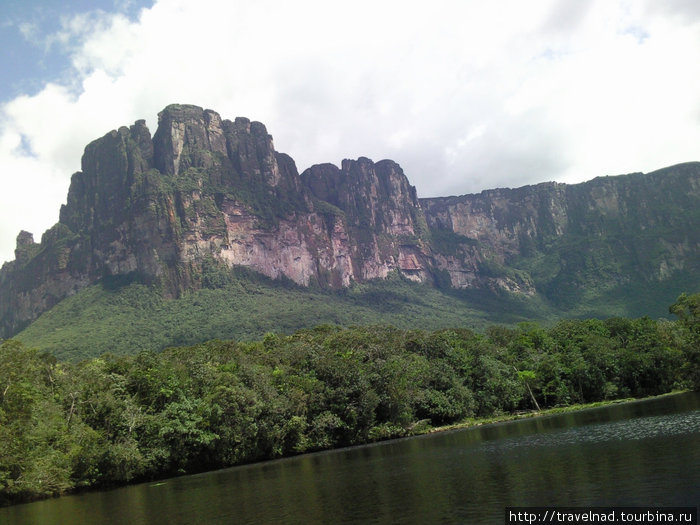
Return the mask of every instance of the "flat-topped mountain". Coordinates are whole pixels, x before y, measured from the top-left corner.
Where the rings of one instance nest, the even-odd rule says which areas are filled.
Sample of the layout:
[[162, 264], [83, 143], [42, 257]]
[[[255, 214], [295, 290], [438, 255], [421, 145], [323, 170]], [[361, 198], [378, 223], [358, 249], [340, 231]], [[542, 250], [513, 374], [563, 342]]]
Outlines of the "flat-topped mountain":
[[395, 274], [446, 290], [474, 289], [539, 298], [566, 313], [579, 301], [624, 292], [632, 302], [657, 289], [669, 289], [661, 304], [681, 291], [694, 291], [700, 284], [700, 163], [687, 163], [651, 173], [598, 178], [576, 185], [546, 183], [515, 189], [499, 189], [456, 197], [420, 199], [396, 161], [344, 160], [340, 167], [330, 164], [315, 165], [300, 174], [291, 156], [277, 152], [264, 125], [244, 118], [223, 121], [216, 112], [189, 105], [170, 105], [159, 114], [157, 131], [152, 135], [143, 120], [111, 132], [86, 146], [80, 171], [74, 174], [58, 223], [43, 234], [38, 244], [28, 231], [18, 234], [15, 259], [0, 269], [0, 337], [10, 337], [64, 299], [93, 284], [139, 282], [159, 286], [165, 296], [174, 298], [204, 287], [216, 287], [215, 272], [243, 266], [272, 278], [288, 279], [302, 286], [338, 289]]

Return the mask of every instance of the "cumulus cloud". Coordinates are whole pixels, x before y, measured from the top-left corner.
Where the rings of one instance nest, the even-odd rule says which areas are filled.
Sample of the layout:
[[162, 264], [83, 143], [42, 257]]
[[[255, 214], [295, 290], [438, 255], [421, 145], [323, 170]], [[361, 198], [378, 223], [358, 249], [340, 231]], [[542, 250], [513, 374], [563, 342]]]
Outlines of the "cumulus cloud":
[[660, 8], [658, 2], [597, 1], [559, 2], [552, 0], [481, 2], [440, 0], [430, 4], [402, 1], [338, 3], [312, 0], [294, 2], [238, 0], [234, 2], [159, 0], [132, 22], [122, 15], [98, 11], [66, 19], [59, 33], [47, 37], [71, 56], [69, 81], [47, 85], [37, 93], [5, 102], [0, 117], [0, 259], [11, 259], [15, 236], [22, 227], [38, 235], [54, 222], [85, 144], [113, 129], [144, 117], [153, 133], [158, 111], [171, 102], [192, 103], [219, 111], [224, 119], [243, 115], [266, 124], [279, 150], [291, 154], [301, 170], [313, 164], [363, 156], [393, 159], [400, 163], [421, 196], [469, 193], [497, 186], [517, 186], [549, 180], [576, 182], [602, 175], [651, 170], [682, 161], [700, 159], [700, 17], [695, 2], [675, 1], [677, 9]]

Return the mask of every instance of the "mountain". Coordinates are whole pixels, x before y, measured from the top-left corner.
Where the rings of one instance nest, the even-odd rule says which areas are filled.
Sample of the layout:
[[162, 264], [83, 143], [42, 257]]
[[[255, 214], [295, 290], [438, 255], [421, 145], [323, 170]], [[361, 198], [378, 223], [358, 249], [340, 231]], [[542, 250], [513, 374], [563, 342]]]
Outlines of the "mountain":
[[244, 118], [224, 121], [216, 112], [189, 105], [169, 105], [158, 115], [158, 128], [152, 137], [143, 120], [109, 133], [86, 146], [80, 170], [72, 176], [69, 192], [58, 223], [43, 234], [39, 244], [29, 232], [19, 232], [14, 260], [0, 269], [0, 337], [12, 337], [58, 304], [96, 285], [116, 289], [135, 282], [148, 286], [166, 299], [179, 300], [194, 292], [224, 286], [230, 268], [246, 268], [275, 280], [291, 281], [296, 290], [342, 290], [398, 275], [403, 283], [416, 282], [458, 300], [485, 301], [498, 311], [498, 301], [516, 297], [560, 315], [607, 315], [644, 308], [660, 316], [680, 292], [700, 289], [700, 163], [682, 164], [651, 173], [597, 178], [582, 184], [545, 183], [521, 188], [488, 190], [476, 195], [420, 199], [399, 165], [391, 160], [374, 162], [366, 158], [313, 166], [299, 175], [292, 157], [276, 151], [264, 125]]

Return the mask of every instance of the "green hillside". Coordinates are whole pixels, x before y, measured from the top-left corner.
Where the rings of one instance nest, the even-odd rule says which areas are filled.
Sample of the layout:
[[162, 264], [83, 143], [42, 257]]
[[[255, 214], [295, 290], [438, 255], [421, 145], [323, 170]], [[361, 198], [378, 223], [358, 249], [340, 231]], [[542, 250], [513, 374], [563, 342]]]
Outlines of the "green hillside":
[[[118, 286], [93, 285], [66, 299], [44, 314], [15, 338], [28, 345], [52, 353], [60, 359], [75, 360], [98, 356], [104, 353], [133, 354], [143, 350], [159, 350], [170, 346], [189, 345], [212, 339], [257, 340], [269, 332], [289, 334], [299, 329], [325, 324], [347, 326], [383, 323], [406, 329], [470, 328], [480, 330], [491, 324], [511, 324], [531, 320], [549, 323], [565, 316], [537, 297], [531, 298], [500, 292], [441, 290], [428, 285], [414, 283], [395, 275], [386, 280], [378, 280], [337, 291], [301, 287], [287, 281], [272, 280], [242, 268], [231, 272], [210, 276], [209, 287], [188, 293], [177, 299], [165, 299], [158, 288], [135, 283]], [[669, 315], [665, 308], [658, 309], [657, 297], [669, 296], [668, 305], [684, 290], [682, 281], [661, 285], [649, 295], [643, 289], [617, 288], [602, 296], [592, 295], [568, 312], [570, 317], [650, 316], [655, 318]], [[653, 301], [645, 301], [643, 297], [655, 297]]]
[[509, 323], [546, 317], [547, 308], [535, 301], [515, 297], [484, 294], [467, 296], [450, 295], [427, 285], [412, 283], [399, 277], [354, 286], [346, 290], [334, 291], [300, 287], [288, 282], [274, 281], [248, 271], [238, 270], [222, 286], [194, 291], [176, 299], [165, 299], [158, 288], [135, 283], [111, 288], [100, 284], [89, 287], [66, 299], [38, 319], [15, 337], [26, 344], [52, 353], [60, 359], [78, 360], [110, 352], [118, 354], [133, 354], [143, 350], [158, 350], [170, 346], [195, 344], [211, 339], [256, 340], [268, 332], [291, 333], [301, 328], [325, 324], [348, 326], [386, 323], [401, 328], [435, 329], [455, 326], [477, 328], [498, 322]]

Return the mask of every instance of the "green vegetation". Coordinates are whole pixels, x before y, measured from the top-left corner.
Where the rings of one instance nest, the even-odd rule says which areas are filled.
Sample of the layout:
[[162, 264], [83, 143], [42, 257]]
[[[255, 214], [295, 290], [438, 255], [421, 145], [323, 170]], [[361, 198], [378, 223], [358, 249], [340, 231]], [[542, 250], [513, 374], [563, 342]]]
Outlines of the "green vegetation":
[[[482, 417], [466, 418], [458, 423], [431, 428], [426, 433], [442, 432], [469, 428], [471, 427], [517, 420], [524, 419], [575, 412], [583, 410], [630, 402], [638, 401], [638, 399], [630, 397], [630, 398], [607, 399], [605, 400], [587, 403], [580, 403], [564, 406], [559, 406], [537, 410], [526, 410], [509, 413], [504, 413], [487, 417]], [[685, 393], [685, 390], [677, 390], [654, 396], [648, 396], [642, 399], [647, 400]]]
[[456, 255], [467, 247], [474, 247], [478, 246], [478, 241], [475, 240], [446, 229], [434, 229], [429, 231], [431, 245], [438, 253], [448, 255]]
[[535, 323], [521, 323], [517, 327], [491, 326], [482, 334], [466, 329], [428, 331], [378, 326], [343, 328], [324, 325], [285, 336], [271, 333], [254, 342], [213, 341], [189, 347], [170, 348], [162, 352], [143, 351], [131, 356], [109, 354], [77, 363], [63, 362], [11, 339], [0, 344], [0, 502], [7, 504], [89, 487], [108, 486], [233, 465], [258, 460], [421, 433], [435, 426], [506, 414], [608, 400], [655, 395], [677, 389], [698, 388], [698, 327], [700, 323], [700, 294], [681, 296], [670, 310], [680, 318], [676, 321], [620, 318], [560, 321], [547, 329]]
[[[513, 325], [525, 321], [536, 321], [548, 326], [565, 314], [543, 301], [541, 296], [532, 297], [480, 289], [457, 290], [448, 286], [449, 276], [436, 271], [434, 275], [438, 287], [412, 282], [397, 275], [339, 290], [297, 286], [289, 280], [272, 280], [245, 268], [231, 270], [212, 259], [203, 261], [201, 273], [195, 276], [204, 288], [187, 293], [177, 299], [166, 299], [158, 287], [127, 281], [111, 281], [89, 287], [67, 298], [45, 313], [14, 338], [31, 347], [40, 348], [63, 360], [78, 360], [98, 356], [106, 352], [117, 354], [134, 354], [144, 350], [158, 351], [170, 346], [190, 345], [213, 339], [257, 340], [269, 332], [290, 334], [299, 329], [324, 324], [345, 326], [385, 324], [405, 329], [414, 328], [433, 330], [457, 326], [481, 330], [494, 323]], [[681, 278], [659, 283], [646, 283], [647, 295], [640, 299], [639, 285], [617, 286], [602, 294], [582, 290], [579, 302], [568, 312], [570, 318], [613, 317], [639, 317], [646, 311], [661, 317], [656, 298], [664, 296], [667, 305], [673, 302], [683, 288]]]
[[684, 368], [683, 373], [685, 374], [696, 390], [700, 390], [700, 293], [689, 296], [683, 293], [674, 304], [669, 308], [670, 312], [678, 316], [681, 333], [680, 342], [680, 346], [685, 355]]
[[462, 292], [440, 290], [395, 276], [337, 291], [297, 286], [289, 281], [272, 280], [240, 267], [232, 272], [213, 261], [203, 264], [201, 282], [206, 288], [186, 294], [178, 299], [165, 299], [158, 288], [136, 283], [123, 286], [94, 285], [60, 302], [15, 337], [23, 343], [50, 352], [62, 360], [76, 360], [99, 356], [103, 353], [134, 354], [144, 350], [160, 350], [169, 346], [190, 345], [213, 339], [256, 340], [271, 332], [289, 334], [299, 329], [326, 323], [345, 326], [383, 323], [402, 328], [436, 329], [457, 326], [481, 329], [494, 322], [515, 323], [526, 320], [541, 319], [546, 307], [537, 301], [504, 294], [498, 295], [482, 291]]

